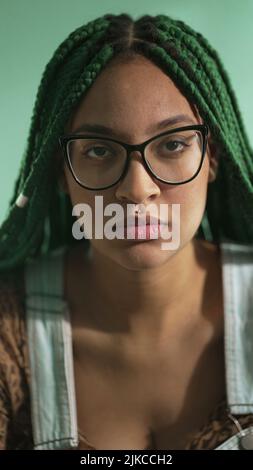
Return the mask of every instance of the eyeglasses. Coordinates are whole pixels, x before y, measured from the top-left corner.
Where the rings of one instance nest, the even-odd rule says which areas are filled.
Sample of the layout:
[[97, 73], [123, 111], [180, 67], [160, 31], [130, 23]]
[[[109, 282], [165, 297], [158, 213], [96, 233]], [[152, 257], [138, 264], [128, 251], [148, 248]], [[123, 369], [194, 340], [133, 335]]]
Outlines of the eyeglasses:
[[208, 128], [207, 124], [198, 124], [175, 128], [157, 135], [140, 144], [133, 145], [114, 139], [87, 134], [71, 134], [59, 136], [59, 141], [67, 164], [76, 182], [84, 188], [92, 190], [100, 190], [109, 188], [115, 185], [124, 177], [127, 172], [130, 161], [130, 153], [138, 150], [141, 154], [144, 166], [151, 176], [164, 183], [173, 185], [184, 184], [194, 179], [201, 170], [207, 146]]

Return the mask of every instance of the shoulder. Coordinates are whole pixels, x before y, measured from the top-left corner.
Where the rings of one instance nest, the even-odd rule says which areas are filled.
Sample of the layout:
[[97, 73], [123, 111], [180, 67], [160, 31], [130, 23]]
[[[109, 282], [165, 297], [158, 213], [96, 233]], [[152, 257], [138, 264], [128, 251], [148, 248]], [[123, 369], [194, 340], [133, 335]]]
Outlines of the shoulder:
[[253, 244], [245, 244], [237, 242], [227, 241], [225, 241], [220, 244], [220, 247], [225, 256], [232, 261], [239, 261], [237, 262], [244, 261], [250, 263], [252, 263], [253, 259]]
[[24, 269], [23, 266], [17, 269], [4, 273], [0, 273], [0, 351], [2, 355], [4, 351], [11, 359], [17, 361], [21, 367], [22, 363], [22, 359], [20, 353], [24, 339], [25, 329], [25, 297], [24, 274]]
[[30, 393], [29, 389], [30, 373], [27, 344], [25, 313], [25, 291], [24, 266], [7, 272], [0, 273], [0, 449], [33, 448], [32, 439], [32, 432], [30, 410]]
[[224, 240], [219, 243], [217, 243], [202, 239], [194, 239], [194, 242], [197, 248], [204, 250], [207, 253], [214, 253], [220, 251], [224, 252], [226, 254], [231, 254], [231, 258], [243, 259], [251, 261], [253, 256], [253, 244], [247, 244], [230, 240], [228, 239]]
[[0, 449], [4, 449], [6, 445], [7, 439], [9, 422], [14, 419], [18, 422], [18, 417], [27, 402], [28, 392], [28, 383], [29, 371], [27, 354], [26, 349], [26, 336], [24, 298], [24, 284], [23, 267], [17, 269], [0, 273]]
[[220, 247], [221, 251], [223, 268], [224, 276], [227, 280], [232, 285], [235, 290], [244, 292], [248, 291], [248, 293], [252, 293], [253, 271], [253, 245], [249, 244], [236, 243], [228, 242], [223, 242]]
[[223, 266], [230, 266], [237, 267], [238, 270], [247, 267], [249, 273], [253, 271], [253, 244], [246, 244], [233, 241], [226, 240], [219, 243], [214, 243], [209, 241], [203, 240], [197, 240], [196, 243], [199, 252], [203, 255], [202, 258], [215, 258], [219, 259]]
[[1, 386], [5, 388], [5, 394], [9, 396], [13, 408], [20, 406], [18, 405], [22, 399], [22, 386], [29, 381], [29, 372], [25, 316], [25, 298], [24, 275], [23, 267], [4, 273], [0, 273], [0, 378]]

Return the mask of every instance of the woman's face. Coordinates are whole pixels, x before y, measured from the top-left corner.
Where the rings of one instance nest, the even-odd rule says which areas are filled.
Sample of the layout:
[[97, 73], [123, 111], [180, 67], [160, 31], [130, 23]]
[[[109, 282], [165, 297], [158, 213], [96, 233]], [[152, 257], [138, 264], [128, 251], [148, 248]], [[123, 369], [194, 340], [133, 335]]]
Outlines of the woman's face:
[[[78, 128], [84, 124], [97, 124], [109, 127], [114, 131], [106, 136], [132, 144], [138, 144], [154, 136], [171, 128], [201, 123], [200, 119], [189, 103], [166, 74], [159, 68], [142, 56], [137, 56], [134, 60], [124, 63], [117, 63], [117, 58], [103, 70], [80, 103], [67, 127], [66, 132], [75, 133]], [[142, 240], [93, 238], [90, 241], [94, 250], [124, 267], [131, 270], [139, 270], [154, 267], [164, 263], [193, 238], [201, 222], [205, 208], [208, 183], [213, 177], [209, 152], [205, 156], [202, 168], [196, 178], [186, 184], [176, 185], [168, 185], [157, 180], [146, 171], [139, 152], [135, 151], [130, 154], [131, 161], [127, 173], [124, 178], [113, 187], [105, 190], [90, 191], [82, 187], [75, 181], [66, 164], [61, 180], [64, 190], [68, 192], [73, 206], [82, 203], [86, 203], [91, 207], [93, 215], [92, 219], [93, 231], [95, 220], [95, 196], [103, 196], [103, 208], [112, 203], [120, 204], [124, 211], [124, 216], [128, 215], [126, 209], [128, 204], [142, 204], [146, 206], [153, 203], [160, 213], [160, 204], [168, 205], [169, 220], [173, 223], [171, 209], [173, 204], [180, 204], [180, 246], [175, 250], [161, 250], [161, 239]], [[185, 119], [176, 124], [162, 128], [157, 128], [158, 122], [179, 115], [186, 115]], [[103, 217], [105, 222], [111, 217]], [[96, 133], [99, 138], [105, 136]]]

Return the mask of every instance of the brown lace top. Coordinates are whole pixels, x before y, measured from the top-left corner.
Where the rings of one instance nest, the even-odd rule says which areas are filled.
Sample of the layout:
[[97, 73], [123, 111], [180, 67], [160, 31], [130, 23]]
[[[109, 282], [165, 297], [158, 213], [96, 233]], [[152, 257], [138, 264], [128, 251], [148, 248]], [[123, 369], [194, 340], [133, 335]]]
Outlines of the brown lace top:
[[[30, 407], [30, 395], [29, 391], [30, 379], [30, 373], [28, 357], [28, 346], [26, 332], [25, 305], [25, 295], [23, 272], [21, 267], [8, 274], [1, 274], [0, 279], [0, 449], [33, 449], [33, 438]], [[234, 423], [228, 416], [226, 406], [226, 397], [223, 398], [210, 415], [206, 423], [195, 435], [191, 437], [185, 449], [214, 449], [238, 431]], [[235, 415], [242, 427], [253, 426], [253, 414], [246, 415]], [[96, 449], [87, 443], [87, 449]]]

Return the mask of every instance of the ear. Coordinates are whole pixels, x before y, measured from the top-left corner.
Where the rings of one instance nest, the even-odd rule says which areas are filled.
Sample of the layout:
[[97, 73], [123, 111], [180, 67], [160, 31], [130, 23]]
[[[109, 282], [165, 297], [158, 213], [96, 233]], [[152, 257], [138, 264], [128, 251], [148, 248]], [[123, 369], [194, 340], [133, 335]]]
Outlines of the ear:
[[208, 143], [207, 151], [209, 158], [209, 169], [208, 182], [212, 182], [215, 181], [218, 169], [219, 155], [219, 149], [217, 145], [210, 139]]

